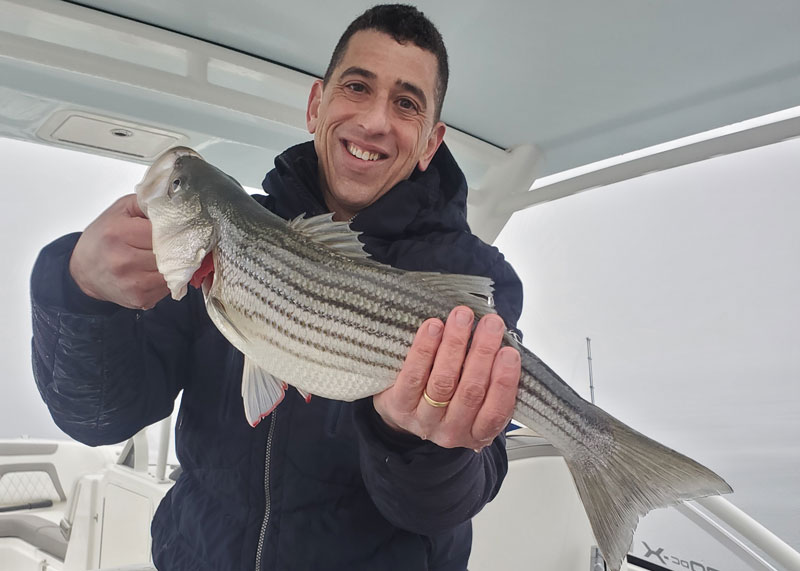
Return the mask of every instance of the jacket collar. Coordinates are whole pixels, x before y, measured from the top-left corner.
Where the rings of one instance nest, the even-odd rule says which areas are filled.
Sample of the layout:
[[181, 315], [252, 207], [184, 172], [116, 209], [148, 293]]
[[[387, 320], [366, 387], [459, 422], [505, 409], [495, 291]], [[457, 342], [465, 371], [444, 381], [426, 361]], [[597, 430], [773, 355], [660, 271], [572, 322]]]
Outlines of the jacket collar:
[[[410, 234], [425, 233], [436, 231], [468, 231], [466, 212], [467, 184], [464, 176], [446, 145], [442, 143], [428, 168], [423, 172], [416, 169], [409, 178], [399, 183], [374, 203], [359, 213], [351, 223], [353, 229], [370, 237], [387, 240], [397, 239]], [[276, 168], [268, 173], [263, 183], [264, 190], [275, 199], [276, 213], [285, 218], [292, 218], [300, 214], [315, 215], [327, 212], [318, 181], [318, 160], [312, 141], [289, 148], [275, 159]]]

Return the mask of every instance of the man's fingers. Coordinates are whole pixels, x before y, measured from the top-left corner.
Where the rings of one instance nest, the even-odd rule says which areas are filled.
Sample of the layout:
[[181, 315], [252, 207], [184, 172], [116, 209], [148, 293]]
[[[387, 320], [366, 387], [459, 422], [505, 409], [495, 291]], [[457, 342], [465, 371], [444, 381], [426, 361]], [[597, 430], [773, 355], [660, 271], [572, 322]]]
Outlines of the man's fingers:
[[156, 261], [152, 249], [152, 227], [149, 220], [145, 219], [134, 195], [127, 195], [118, 199], [86, 228], [77, 242], [70, 258], [69, 270], [75, 282], [82, 291], [95, 299], [113, 302], [126, 307], [150, 307], [166, 294], [166, 286], [163, 279], [157, 272]]
[[461, 372], [472, 328], [474, 318], [471, 310], [465, 307], [458, 307], [451, 311], [446, 323], [440, 347], [437, 352], [433, 367], [425, 389], [427, 394], [432, 400], [442, 402], [450, 400], [454, 394]]
[[[426, 321], [419, 329], [394, 386], [374, 397], [373, 402], [377, 411], [388, 425], [396, 429], [407, 431], [447, 448], [460, 447], [479, 449], [489, 444], [505, 427], [513, 412], [520, 373], [520, 358], [516, 349], [502, 346], [505, 325], [498, 315], [484, 316], [472, 335], [474, 316], [470, 308], [459, 306], [452, 311], [443, 327], [441, 321], [434, 319]], [[423, 398], [423, 391], [430, 399]]]
[[152, 250], [152, 225], [150, 221], [144, 214], [140, 208], [135, 193], [121, 197], [110, 209], [118, 211], [116, 223], [109, 231], [122, 238], [126, 244], [135, 248], [147, 250]]
[[142, 213], [138, 206], [135, 195], [127, 195], [120, 198], [114, 203], [87, 227], [84, 234], [102, 242], [106, 245], [123, 244], [140, 249], [152, 250], [152, 224]]
[[157, 301], [169, 292], [166, 282], [162, 274], [157, 271], [149, 271], [147, 272], [139, 272], [132, 278], [136, 282], [132, 285], [136, 290], [141, 291], [141, 295], [147, 299], [151, 299], [154, 295], [158, 295]]
[[498, 353], [492, 368], [491, 379], [483, 405], [478, 412], [472, 427], [472, 436], [475, 441], [485, 446], [504, 429], [513, 414], [521, 371], [519, 351], [511, 347], [503, 347]]
[[160, 273], [156, 272], [152, 275], [147, 277], [147, 282], [142, 284], [144, 291], [142, 295], [141, 309], [150, 309], [156, 305], [163, 298], [170, 294], [170, 292], [164, 279]]
[[124, 226], [124, 238], [126, 243], [131, 247], [147, 251], [152, 253], [152, 226], [150, 221], [145, 218], [133, 217], [121, 221]]
[[131, 278], [136, 281], [125, 291], [130, 292], [125, 299], [120, 305], [134, 309], [149, 309], [153, 307], [170, 292], [162, 276], [157, 272], [139, 273], [135, 278]]
[[426, 394], [432, 402], [420, 397], [417, 414], [421, 425], [426, 432], [433, 431], [441, 421], [445, 414], [447, 406], [436, 406], [436, 403], [446, 403], [452, 399], [460, 378], [474, 321], [474, 314], [468, 307], [460, 306], [452, 310], [446, 322], [444, 331], [429, 378], [424, 388]]
[[146, 216], [139, 206], [137, 196], [134, 194], [130, 194], [122, 197], [119, 201], [120, 205], [124, 207], [127, 213], [132, 217], [142, 218], [146, 218]]
[[439, 319], [429, 319], [420, 326], [393, 388], [393, 403], [398, 410], [407, 413], [413, 412], [418, 404], [432, 367], [442, 338], [443, 324]]
[[446, 420], [449, 429], [459, 433], [469, 432], [479, 410], [483, 407], [489, 386], [494, 363], [502, 342], [505, 325], [502, 319], [496, 315], [488, 315], [481, 319], [476, 329], [464, 366], [460, 381], [450, 404], [447, 409]]
[[129, 274], [144, 272], [157, 272], [158, 269], [155, 257], [151, 251], [145, 249], [127, 248], [123, 255], [120, 255], [118, 259], [114, 260], [110, 263], [113, 272], [118, 275]]

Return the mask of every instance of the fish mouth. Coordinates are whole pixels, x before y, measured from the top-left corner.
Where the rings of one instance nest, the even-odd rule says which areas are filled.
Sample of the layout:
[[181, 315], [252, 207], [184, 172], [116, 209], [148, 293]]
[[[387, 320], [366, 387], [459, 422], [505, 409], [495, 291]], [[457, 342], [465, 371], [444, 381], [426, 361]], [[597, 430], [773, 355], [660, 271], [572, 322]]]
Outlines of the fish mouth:
[[154, 199], [167, 195], [172, 176], [177, 162], [182, 156], [190, 156], [202, 159], [201, 155], [192, 149], [184, 146], [176, 146], [162, 153], [146, 171], [141, 182], [135, 186], [135, 190], [139, 206], [144, 214], [147, 215], [147, 209], [150, 202]]

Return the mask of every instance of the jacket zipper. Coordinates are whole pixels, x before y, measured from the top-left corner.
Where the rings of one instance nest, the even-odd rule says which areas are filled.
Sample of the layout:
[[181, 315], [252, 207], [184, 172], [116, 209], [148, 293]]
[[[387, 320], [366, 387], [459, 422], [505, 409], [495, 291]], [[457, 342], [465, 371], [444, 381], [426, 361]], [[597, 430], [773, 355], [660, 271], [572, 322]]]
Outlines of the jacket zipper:
[[269, 431], [266, 446], [266, 452], [264, 474], [265, 508], [264, 517], [262, 523], [255, 561], [255, 571], [261, 571], [263, 551], [270, 515], [270, 507], [271, 502], [269, 485], [270, 479], [270, 473], [271, 451], [273, 439], [276, 411], [271, 411], [268, 429]]

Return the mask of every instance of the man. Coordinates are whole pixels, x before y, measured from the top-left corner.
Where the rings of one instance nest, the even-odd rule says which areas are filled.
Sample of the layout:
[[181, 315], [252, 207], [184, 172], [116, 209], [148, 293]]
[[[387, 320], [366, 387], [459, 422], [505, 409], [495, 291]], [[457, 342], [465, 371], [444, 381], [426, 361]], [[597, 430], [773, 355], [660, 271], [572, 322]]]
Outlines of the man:
[[465, 569], [471, 544], [470, 519], [496, 494], [507, 468], [502, 432], [512, 413], [520, 369], [518, 352], [501, 344], [504, 321], [513, 328], [521, 310], [521, 285], [502, 255], [470, 234], [465, 220], [466, 182], [442, 140], [446, 127], [438, 120], [447, 82], [447, 56], [438, 30], [414, 8], [394, 5], [371, 8], [351, 24], [338, 43], [323, 81], [314, 82], [308, 102], [307, 123], [315, 141], [285, 151], [263, 183], [268, 195], [256, 199], [284, 218], [332, 212], [337, 220], [351, 220], [373, 258], [404, 269], [485, 275], [494, 279], [498, 314], [482, 318], [473, 332], [473, 313], [466, 307], [455, 308], [445, 323], [433, 318], [422, 324], [394, 386], [375, 397], [349, 404], [315, 397], [307, 404], [293, 391], [255, 430], [245, 422], [240, 395], [242, 357], [211, 324], [197, 290], [178, 303], [166, 298], [167, 286], [155, 267], [149, 225], [131, 196], [121, 198], [79, 235], [65, 236], [43, 249], [32, 274], [34, 371], [39, 389], [58, 425], [74, 438], [93, 445], [118, 442], [171, 412], [176, 393], [184, 390], [176, 430], [176, 448], [184, 471], [158, 509], [152, 525], [154, 562], [161, 569], [438, 569]]

